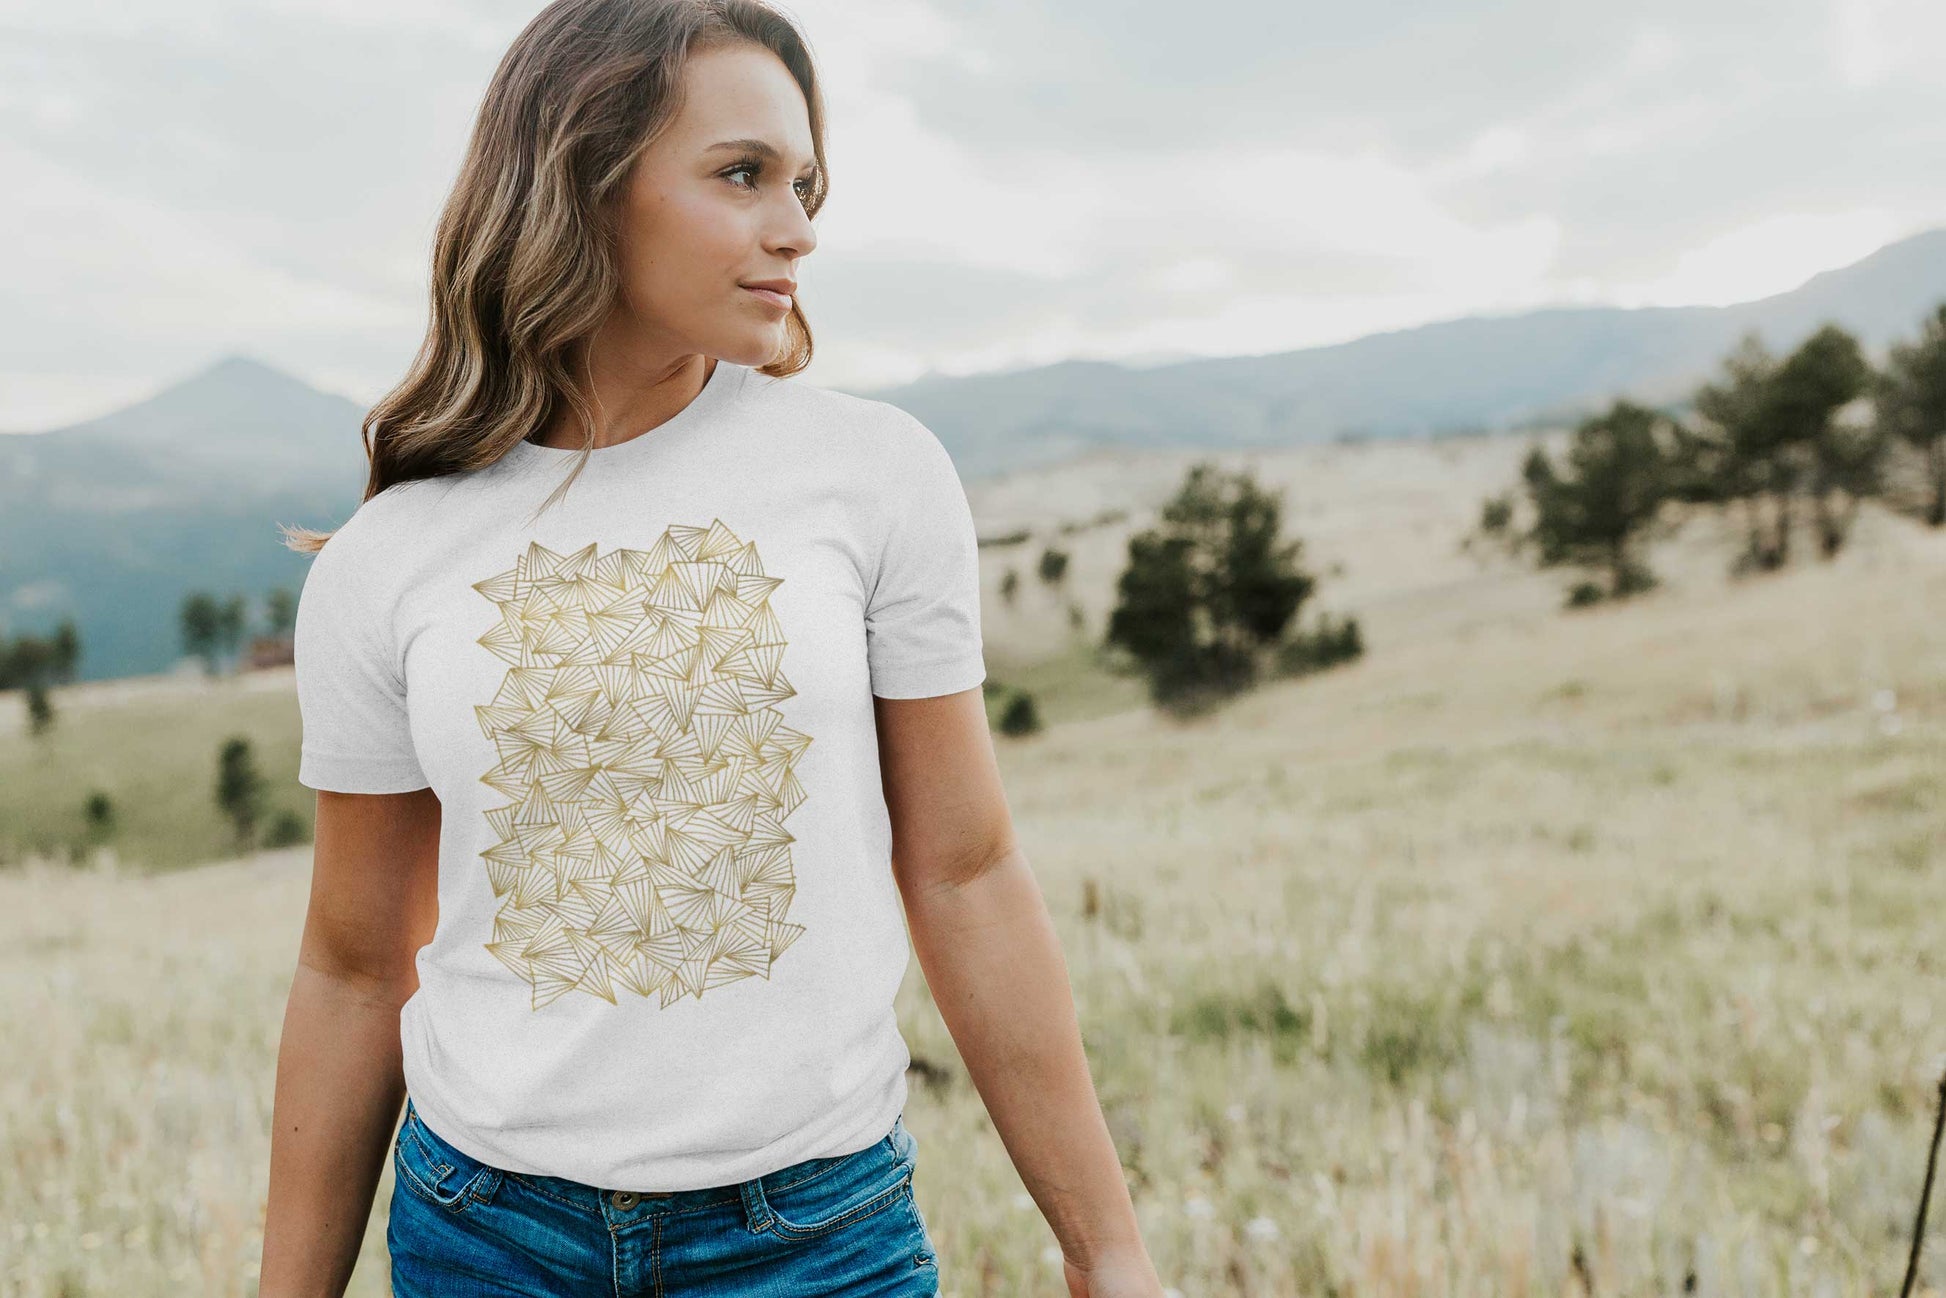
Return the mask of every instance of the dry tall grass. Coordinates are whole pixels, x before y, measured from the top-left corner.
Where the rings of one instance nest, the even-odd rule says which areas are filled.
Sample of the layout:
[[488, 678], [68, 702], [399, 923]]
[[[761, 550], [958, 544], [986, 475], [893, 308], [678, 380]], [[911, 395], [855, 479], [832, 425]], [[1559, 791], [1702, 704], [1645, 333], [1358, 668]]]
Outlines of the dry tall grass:
[[[1389, 602], [1365, 662], [1263, 692], [1189, 728], [1137, 711], [1064, 724], [1001, 748], [1010, 800], [1066, 943], [1094, 1070], [1164, 1279], [1181, 1295], [1860, 1295], [1897, 1289], [1946, 1037], [1938, 994], [1946, 947], [1946, 541], [1876, 514], [1842, 561], [1731, 586], [1706, 527], [1661, 554], [1670, 587], [1635, 605], [1558, 615], [1552, 579], [1458, 565], [1450, 581]], [[250, 1294], [253, 1289], [275, 1039], [306, 889], [302, 850], [148, 879], [29, 869], [0, 879], [0, 1294]], [[1025, 1196], [928, 1000], [914, 963], [902, 996], [909, 1042], [937, 1082], [915, 1081], [907, 1120], [920, 1141], [918, 1199], [939, 1245], [944, 1290], [958, 1297], [1062, 1293], [1051, 1236]], [[355, 1293], [382, 1294], [384, 1186]]]

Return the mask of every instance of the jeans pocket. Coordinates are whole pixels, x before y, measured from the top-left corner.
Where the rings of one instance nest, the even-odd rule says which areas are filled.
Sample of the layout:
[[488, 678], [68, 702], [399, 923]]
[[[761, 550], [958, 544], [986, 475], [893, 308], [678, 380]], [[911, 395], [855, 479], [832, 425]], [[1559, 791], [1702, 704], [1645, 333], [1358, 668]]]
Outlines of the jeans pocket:
[[913, 1168], [909, 1145], [896, 1139], [896, 1131], [865, 1149], [833, 1158], [810, 1160], [760, 1178], [764, 1199], [770, 1213], [766, 1228], [782, 1239], [799, 1240], [819, 1237], [872, 1217], [903, 1202], [910, 1193]]
[[477, 1203], [491, 1201], [503, 1178], [500, 1170], [464, 1153], [441, 1138], [424, 1123], [409, 1100], [394, 1149], [395, 1181], [417, 1197], [449, 1212], [460, 1213]]

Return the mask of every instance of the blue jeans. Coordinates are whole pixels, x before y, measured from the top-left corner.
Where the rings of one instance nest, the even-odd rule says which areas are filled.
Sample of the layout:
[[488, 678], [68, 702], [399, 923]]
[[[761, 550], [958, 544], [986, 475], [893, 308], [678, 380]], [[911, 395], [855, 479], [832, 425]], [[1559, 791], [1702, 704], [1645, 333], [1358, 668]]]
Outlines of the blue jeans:
[[452, 1147], [426, 1125], [409, 1099], [394, 1148], [395, 1179], [387, 1230], [395, 1298], [456, 1298], [460, 1295], [604, 1295], [610, 1298], [796, 1298], [800, 1296], [934, 1298], [939, 1292], [935, 1252], [914, 1198], [912, 1184], [917, 1142], [898, 1118], [889, 1134], [868, 1148], [845, 1155], [807, 1160], [737, 1185], [654, 1194], [609, 1191], [567, 1179], [507, 1171], [478, 1161]]

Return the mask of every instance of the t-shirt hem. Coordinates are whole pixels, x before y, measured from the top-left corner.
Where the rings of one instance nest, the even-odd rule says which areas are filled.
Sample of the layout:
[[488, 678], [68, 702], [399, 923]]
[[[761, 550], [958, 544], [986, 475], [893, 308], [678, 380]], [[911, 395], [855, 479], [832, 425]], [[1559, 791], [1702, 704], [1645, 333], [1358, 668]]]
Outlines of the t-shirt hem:
[[904, 664], [894, 667], [878, 665], [871, 668], [872, 694], [883, 698], [908, 698], [931, 697], [961, 692], [983, 683], [987, 676], [983, 656], [953, 656], [928, 663]]
[[407, 792], [429, 787], [430, 782], [414, 758], [382, 758], [323, 753], [301, 748], [298, 783], [315, 790], [352, 793], [382, 793]]
[[562, 1167], [556, 1163], [544, 1166], [501, 1148], [480, 1143], [466, 1127], [445, 1113], [433, 1088], [408, 1086], [408, 1095], [420, 1116], [446, 1141], [475, 1160], [507, 1172], [530, 1176], [569, 1179], [604, 1190], [634, 1190], [639, 1193], [664, 1193], [724, 1189], [766, 1176], [815, 1158], [838, 1157], [868, 1148], [891, 1131], [902, 1116], [909, 1098], [905, 1076], [901, 1070], [870, 1118], [849, 1140], [834, 1142], [843, 1147], [832, 1152], [830, 1141], [808, 1153], [792, 1152], [792, 1145], [801, 1145], [802, 1133], [791, 1133], [720, 1166], [714, 1173], [666, 1178], [654, 1185], [623, 1184], [635, 1179], [611, 1166]]

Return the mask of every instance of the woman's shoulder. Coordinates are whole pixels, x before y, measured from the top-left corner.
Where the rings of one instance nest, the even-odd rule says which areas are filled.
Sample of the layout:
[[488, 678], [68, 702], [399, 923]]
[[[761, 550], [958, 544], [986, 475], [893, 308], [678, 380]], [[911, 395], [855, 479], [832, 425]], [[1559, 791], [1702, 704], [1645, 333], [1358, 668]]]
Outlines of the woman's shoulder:
[[840, 435], [860, 449], [874, 455], [927, 456], [939, 440], [917, 416], [889, 401], [825, 387], [795, 375], [779, 377], [750, 372], [750, 399], [766, 407], [766, 415], [783, 414], [816, 425], [820, 431]]
[[362, 557], [395, 553], [397, 545], [416, 525], [423, 523], [423, 513], [437, 489], [438, 479], [416, 479], [392, 484], [358, 504], [348, 517], [332, 531], [318, 557], [333, 552], [333, 563], [356, 562]]

